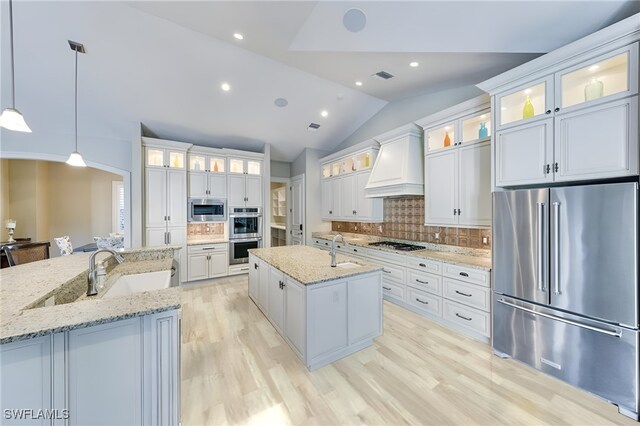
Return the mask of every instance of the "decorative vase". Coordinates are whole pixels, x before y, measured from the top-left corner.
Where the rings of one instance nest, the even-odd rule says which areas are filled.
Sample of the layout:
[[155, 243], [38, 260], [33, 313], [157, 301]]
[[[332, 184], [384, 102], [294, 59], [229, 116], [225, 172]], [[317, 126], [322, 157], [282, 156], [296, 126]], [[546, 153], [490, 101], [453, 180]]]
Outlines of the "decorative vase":
[[535, 114], [534, 107], [531, 101], [529, 96], [527, 95], [525, 103], [523, 109], [523, 119], [532, 118]]
[[481, 122], [480, 125], [479, 132], [478, 130], [478, 135], [479, 139], [485, 138], [488, 137], [488, 130], [486, 126], [486, 122]]
[[194, 163], [194, 170], [196, 171], [200, 171], [201, 169], [201, 168], [199, 160], [196, 159]]
[[448, 132], [445, 132], [444, 143], [444, 147], [449, 147], [451, 144], [451, 140], [448, 134]]
[[604, 92], [604, 87], [603, 82], [598, 80], [594, 76], [590, 82], [585, 85], [584, 92], [585, 101], [597, 99], [603, 96]]
[[218, 172], [219, 170], [217, 161], [214, 161], [214, 169], [213, 167], [214, 172]]
[[365, 155], [365, 166], [367, 169], [370, 165], [370, 157], [368, 153], [366, 154]]

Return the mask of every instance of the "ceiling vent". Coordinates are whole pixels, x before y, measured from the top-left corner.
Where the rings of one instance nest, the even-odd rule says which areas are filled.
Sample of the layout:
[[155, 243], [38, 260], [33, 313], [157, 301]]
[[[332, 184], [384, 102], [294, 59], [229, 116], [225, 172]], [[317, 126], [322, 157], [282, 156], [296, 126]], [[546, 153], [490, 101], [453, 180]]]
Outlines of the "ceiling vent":
[[394, 77], [394, 75], [385, 71], [380, 71], [376, 73], [371, 76], [376, 77], [383, 80], [388, 80]]
[[308, 129], [310, 131], [317, 131], [319, 129], [320, 125], [312, 122], [312, 123], [309, 124]]

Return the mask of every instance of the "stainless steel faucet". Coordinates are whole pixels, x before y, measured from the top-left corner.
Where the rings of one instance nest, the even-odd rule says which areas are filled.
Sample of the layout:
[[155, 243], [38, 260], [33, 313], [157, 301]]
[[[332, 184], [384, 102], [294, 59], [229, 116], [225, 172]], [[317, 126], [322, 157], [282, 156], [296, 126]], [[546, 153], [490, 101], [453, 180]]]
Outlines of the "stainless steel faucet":
[[87, 296], [93, 296], [97, 294], [97, 290], [96, 286], [97, 282], [97, 272], [95, 266], [95, 259], [96, 255], [100, 253], [105, 252], [111, 253], [118, 263], [120, 264], [124, 262], [124, 258], [118, 253], [113, 250], [104, 248], [105, 249], [100, 249], [92, 253], [89, 260], [88, 285]]
[[336, 259], [336, 241], [339, 236], [340, 238], [345, 245], [349, 245], [348, 244], [344, 239], [343, 235], [338, 233], [334, 236], [332, 240], [332, 244], [330, 253], [331, 257], [331, 267], [335, 267], [337, 266]]

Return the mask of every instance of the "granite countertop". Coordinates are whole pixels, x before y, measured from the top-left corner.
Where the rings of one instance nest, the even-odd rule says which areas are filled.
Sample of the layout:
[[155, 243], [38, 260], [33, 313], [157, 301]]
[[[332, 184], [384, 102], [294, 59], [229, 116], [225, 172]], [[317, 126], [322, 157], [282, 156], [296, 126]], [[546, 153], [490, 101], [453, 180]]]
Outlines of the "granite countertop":
[[[94, 298], [86, 298], [86, 279], [91, 253], [75, 253], [70, 256], [52, 258], [0, 270], [0, 344], [26, 339], [48, 334], [105, 323], [127, 318], [180, 308], [180, 287], [137, 293], [126, 296], [102, 299], [100, 294]], [[113, 281], [117, 276], [165, 270], [170, 270], [173, 262], [173, 250], [180, 247], [164, 246], [120, 250], [126, 261], [118, 266], [108, 254], [99, 255], [99, 259], [107, 258], [108, 283]], [[70, 300], [70, 302], [53, 306], [44, 306], [44, 301], [52, 296], [58, 299]]]
[[221, 238], [217, 237], [205, 236], [192, 236], [187, 238], [187, 245], [196, 245], [211, 244], [224, 243], [228, 243], [228, 239]]
[[[431, 260], [440, 261], [481, 270], [490, 271], [492, 266], [490, 250], [475, 249], [403, 240], [350, 233], [341, 233], [348, 244], [374, 250], [384, 251], [404, 255], [418, 257]], [[407, 251], [403, 251], [380, 247], [375, 247], [369, 246], [369, 242], [392, 241], [424, 246], [425, 250]], [[316, 232], [312, 233], [312, 237], [327, 240], [331, 240], [338, 232]]]
[[330, 266], [331, 259], [326, 251], [307, 246], [283, 246], [272, 248], [252, 249], [248, 251], [302, 284], [307, 285], [320, 283], [376, 271], [381, 271], [383, 267], [374, 265], [339, 254], [336, 256], [337, 263], [348, 262], [356, 263], [362, 266], [351, 269], [346, 269]]

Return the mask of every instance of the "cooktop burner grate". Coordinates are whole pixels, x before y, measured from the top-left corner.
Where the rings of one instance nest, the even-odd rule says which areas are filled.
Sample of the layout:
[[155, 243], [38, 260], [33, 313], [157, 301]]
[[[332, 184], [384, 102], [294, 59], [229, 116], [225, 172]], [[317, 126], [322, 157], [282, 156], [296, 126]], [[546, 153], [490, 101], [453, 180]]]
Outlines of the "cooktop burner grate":
[[394, 242], [390, 241], [383, 241], [379, 242], [369, 243], [370, 246], [380, 247], [385, 248], [403, 251], [411, 251], [422, 250], [425, 248], [422, 246], [414, 245], [410, 244]]

